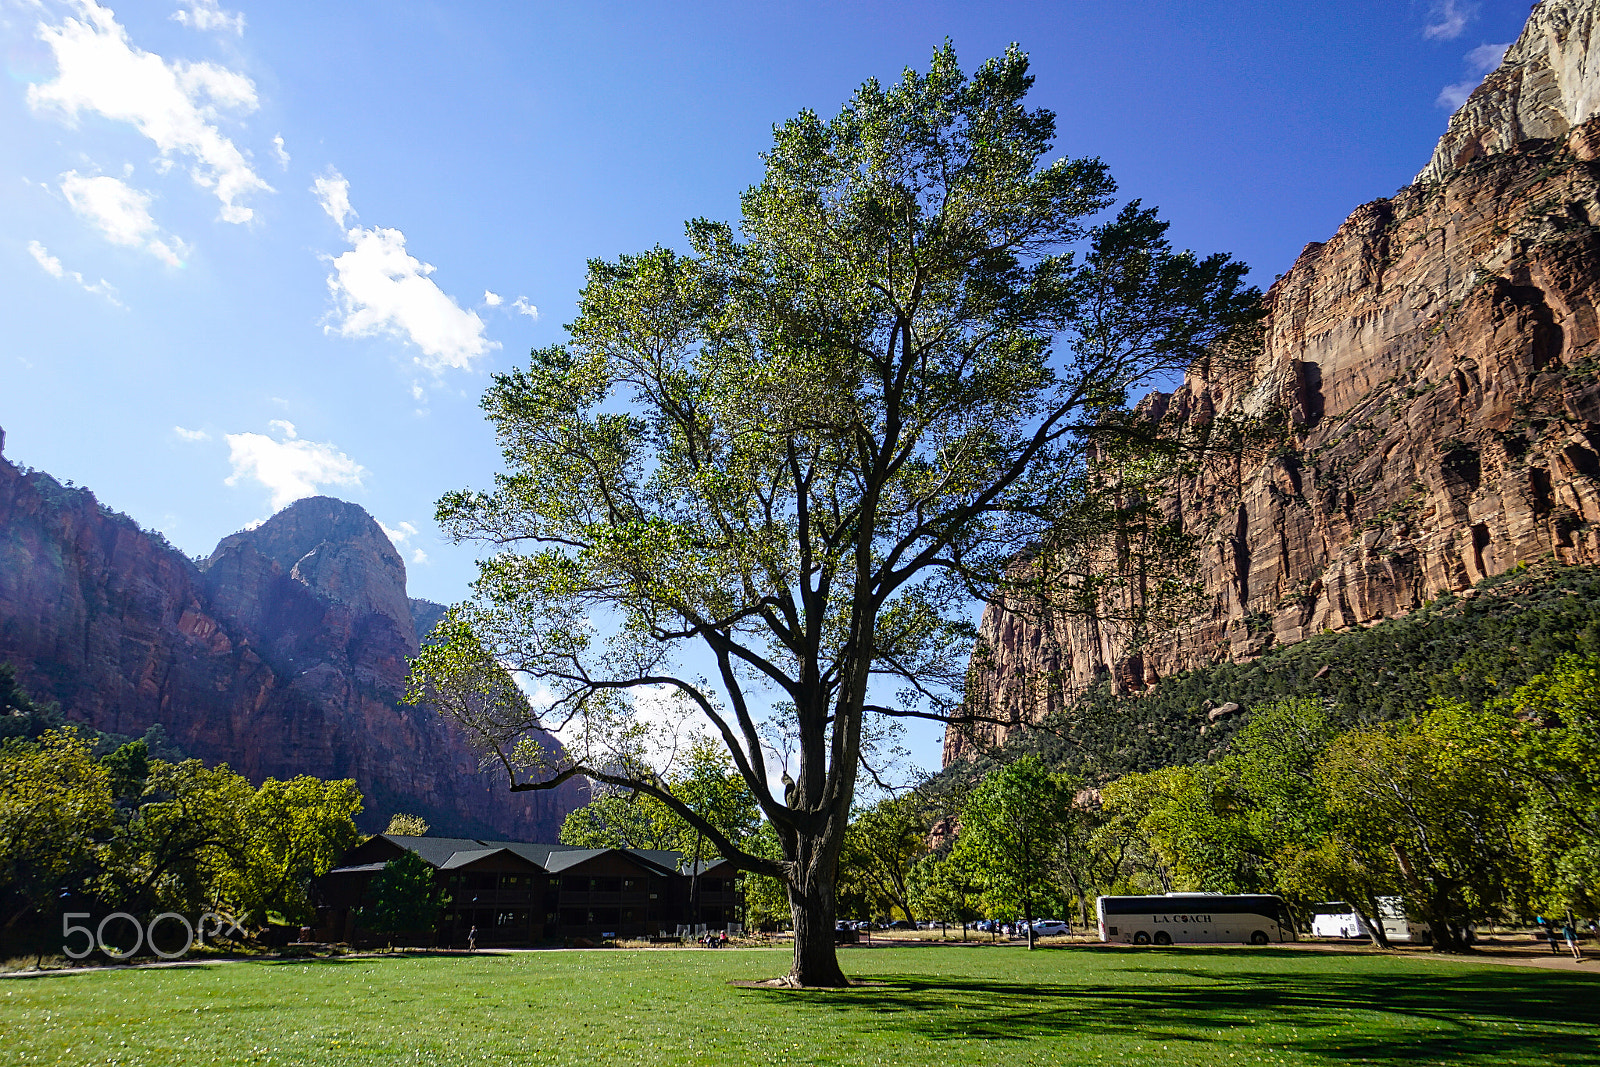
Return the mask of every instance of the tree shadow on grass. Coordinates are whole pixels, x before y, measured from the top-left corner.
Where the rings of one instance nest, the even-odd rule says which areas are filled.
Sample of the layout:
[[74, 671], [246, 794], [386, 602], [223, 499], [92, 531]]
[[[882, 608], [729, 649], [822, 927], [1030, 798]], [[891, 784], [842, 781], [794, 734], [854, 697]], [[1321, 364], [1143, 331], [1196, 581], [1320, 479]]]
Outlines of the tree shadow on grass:
[[1328, 1060], [1396, 1064], [1461, 1059], [1492, 1063], [1556, 1063], [1568, 1067], [1600, 1067], [1600, 981], [1595, 977], [1504, 968], [1487, 971], [1432, 970], [1428, 973], [1273, 972], [1269, 969], [1217, 970], [1182, 966], [1137, 968], [1151, 982], [1108, 982], [1103, 972], [1080, 984], [975, 979], [958, 976], [876, 975], [873, 990], [815, 992], [796, 999], [807, 1009], [846, 1013], [871, 1029], [903, 1029], [929, 1040], [990, 1040], [1016, 1042], [1062, 1037], [1101, 1036], [1166, 1043], [1176, 1052], [1209, 1044], [1277, 1047]]

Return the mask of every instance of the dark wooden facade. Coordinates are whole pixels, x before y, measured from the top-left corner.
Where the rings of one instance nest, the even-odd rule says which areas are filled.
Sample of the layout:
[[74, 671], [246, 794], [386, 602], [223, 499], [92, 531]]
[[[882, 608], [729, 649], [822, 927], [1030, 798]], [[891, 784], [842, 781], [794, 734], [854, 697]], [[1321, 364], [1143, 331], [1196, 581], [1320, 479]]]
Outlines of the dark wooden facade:
[[588, 939], [674, 936], [683, 926], [722, 930], [742, 923], [743, 904], [738, 872], [723, 860], [702, 864], [696, 879], [690, 860], [676, 853], [625, 849], [584, 849], [528, 843], [379, 835], [352, 850], [318, 884], [319, 916], [314, 935], [320, 940], [351, 943], [378, 940], [360, 928], [358, 910], [366, 900], [369, 884], [387, 861], [413, 851], [433, 868], [435, 880], [451, 897], [436, 930], [422, 933], [420, 941], [441, 946], [465, 946], [471, 927], [477, 926], [479, 946], [528, 946]]

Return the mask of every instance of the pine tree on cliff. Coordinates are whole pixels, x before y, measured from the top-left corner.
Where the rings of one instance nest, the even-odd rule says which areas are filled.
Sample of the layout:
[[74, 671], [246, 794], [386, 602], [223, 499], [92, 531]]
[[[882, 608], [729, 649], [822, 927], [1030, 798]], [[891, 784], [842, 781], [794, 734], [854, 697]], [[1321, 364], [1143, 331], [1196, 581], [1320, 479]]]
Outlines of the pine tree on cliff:
[[[1035, 588], [1012, 564], [1022, 550], [1047, 571], [1071, 571], [1086, 603], [1134, 581], [1154, 600], [1164, 575], [1128, 562], [1140, 556], [1169, 560], [1178, 544], [1143, 503], [1139, 482], [1166, 472], [1171, 428], [1131, 418], [1132, 393], [1252, 329], [1259, 299], [1229, 257], [1172, 252], [1156, 214], [1133, 203], [1096, 225], [1115, 188], [1099, 160], [1053, 159], [1054, 115], [1023, 105], [1032, 80], [1016, 47], [966, 77], [947, 43], [925, 74], [909, 70], [890, 88], [868, 81], [831, 122], [806, 111], [776, 129], [763, 180], [743, 195], [741, 226], [691, 221], [686, 256], [662, 248], [591, 264], [568, 344], [534, 352], [529, 366], [497, 377], [483, 400], [508, 466], [492, 492], [451, 492], [439, 502], [438, 520], [456, 539], [493, 545], [471, 602], [454, 608], [414, 666], [412, 693], [459, 718], [504, 767], [513, 789], [544, 789], [577, 775], [639, 790], [672, 807], [737, 867], [784, 882], [796, 935], [789, 984], [845, 984], [833, 947], [835, 871], [860, 773], [878, 760], [889, 725], [907, 717], [959, 723], [974, 600]], [[696, 717], [725, 745], [781, 844], [781, 860], [741, 850], [639, 761], [645, 718], [675, 704]], [[765, 755], [772, 743], [792, 745], [797, 774], [774, 782]], [[562, 757], [522, 741], [537, 726], [564, 727]], [[1118, 535], [1115, 557], [1084, 551]], [[529, 702], [517, 681], [549, 697]]]

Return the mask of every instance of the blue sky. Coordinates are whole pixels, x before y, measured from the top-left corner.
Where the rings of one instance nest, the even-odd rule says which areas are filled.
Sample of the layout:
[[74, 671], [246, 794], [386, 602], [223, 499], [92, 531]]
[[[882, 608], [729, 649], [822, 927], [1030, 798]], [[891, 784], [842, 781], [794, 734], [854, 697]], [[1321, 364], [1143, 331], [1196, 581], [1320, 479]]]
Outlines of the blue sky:
[[[0, 0], [6, 74], [0, 104], [0, 415], [8, 458], [77, 482], [192, 554], [310, 491], [358, 501], [392, 532], [408, 561], [412, 595], [460, 600], [472, 575], [471, 551], [442, 544], [431, 522], [434, 500], [446, 489], [487, 484], [499, 459], [476, 404], [489, 374], [562, 337], [588, 259], [680, 242], [687, 217], [734, 218], [739, 191], [756, 181], [772, 125], [807, 107], [831, 115], [865, 77], [892, 78], [950, 36], [968, 69], [1015, 41], [1032, 54], [1036, 102], [1058, 112], [1060, 152], [1104, 158], [1127, 196], [1160, 206], [1179, 245], [1241, 257], [1263, 287], [1359, 204], [1403, 187], [1426, 161], [1452, 110], [1522, 28], [1528, 0], [1348, 0], [1344, 3], [1150, 2], [474, 3], [369, 2], [241, 4], [171, 0], [98, 6], [90, 0]], [[919, 762], [937, 765], [937, 736], [911, 738]]]

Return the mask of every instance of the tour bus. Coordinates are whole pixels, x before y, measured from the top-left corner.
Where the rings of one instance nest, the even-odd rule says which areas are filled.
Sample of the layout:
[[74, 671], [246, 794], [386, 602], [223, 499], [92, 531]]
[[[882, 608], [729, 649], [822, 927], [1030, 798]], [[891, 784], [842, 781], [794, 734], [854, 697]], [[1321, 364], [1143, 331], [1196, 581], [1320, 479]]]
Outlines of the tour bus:
[[1295, 940], [1294, 926], [1280, 897], [1273, 895], [1229, 895], [1209, 893], [1174, 893], [1148, 896], [1102, 896], [1098, 898], [1099, 932], [1102, 941], [1136, 944], [1213, 943], [1239, 942], [1257, 945]]
[[[1372, 934], [1366, 922], [1347, 902], [1336, 901], [1314, 904], [1311, 935], [1320, 937], [1368, 939]], [[1378, 908], [1385, 934], [1390, 942], [1409, 942], [1415, 938], [1405, 913], [1402, 898], [1395, 896], [1382, 896], [1377, 898]], [[1426, 928], [1416, 935], [1416, 939], [1427, 943]]]

